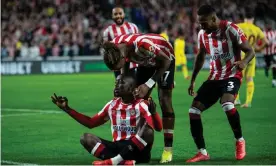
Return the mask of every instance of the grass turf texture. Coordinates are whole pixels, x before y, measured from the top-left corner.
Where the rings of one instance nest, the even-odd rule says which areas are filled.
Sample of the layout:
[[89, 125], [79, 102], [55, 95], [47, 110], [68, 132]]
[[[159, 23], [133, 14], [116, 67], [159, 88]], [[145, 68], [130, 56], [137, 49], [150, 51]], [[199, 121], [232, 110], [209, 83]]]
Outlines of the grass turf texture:
[[[2, 76], [2, 123], [1, 129], [2, 135], [1, 160], [5, 160], [17, 162], [54, 165], [64, 164], [65, 165], [90, 165], [92, 161], [96, 159], [89, 154], [81, 145], [79, 140], [81, 135], [86, 132], [91, 133], [106, 139], [111, 140], [110, 123], [91, 130], [80, 125], [65, 113], [57, 113], [41, 114], [37, 112], [28, 111], [19, 112], [16, 110], [7, 110], [4, 108], [25, 109], [52, 110], [61, 111], [52, 104], [50, 97], [54, 92], [68, 97], [70, 105], [78, 111], [91, 116], [98, 112], [112, 97], [112, 92], [114, 84], [114, 78], [112, 73], [96, 73], [94, 74], [72, 75], [50, 75], [18, 76]], [[255, 83], [255, 93], [252, 108], [246, 109], [238, 108], [241, 118], [244, 136], [247, 142], [247, 155], [245, 159], [241, 161], [236, 161], [234, 157], [234, 141], [232, 132], [229, 125], [225, 114], [218, 103], [214, 106], [202, 114], [204, 129], [204, 133], [208, 151], [211, 157], [211, 161], [196, 163], [197, 164], [236, 164], [240, 165], [247, 164], [276, 164], [276, 126], [275, 119], [276, 111], [275, 107], [276, 89], [271, 87], [271, 80], [265, 77], [262, 71], [258, 70], [256, 74]], [[173, 94], [173, 104], [176, 115], [176, 119], [174, 139], [174, 155], [172, 164], [185, 164], [185, 160], [196, 155], [196, 147], [190, 134], [188, 112], [192, 99], [187, 93], [189, 81], [183, 79], [182, 73], [177, 72], [175, 76], [176, 84]], [[156, 132], [155, 141], [152, 153], [152, 159], [150, 164], [158, 164], [163, 148], [163, 134]], [[197, 89], [207, 77], [208, 71], [204, 71], [199, 74], [196, 84]], [[241, 99], [245, 102], [245, 84], [242, 85], [241, 92]], [[157, 103], [157, 94], [155, 89], [153, 95]], [[158, 105], [158, 112], [161, 113], [160, 108]], [[16, 116], [4, 116], [6, 115], [18, 115]]]

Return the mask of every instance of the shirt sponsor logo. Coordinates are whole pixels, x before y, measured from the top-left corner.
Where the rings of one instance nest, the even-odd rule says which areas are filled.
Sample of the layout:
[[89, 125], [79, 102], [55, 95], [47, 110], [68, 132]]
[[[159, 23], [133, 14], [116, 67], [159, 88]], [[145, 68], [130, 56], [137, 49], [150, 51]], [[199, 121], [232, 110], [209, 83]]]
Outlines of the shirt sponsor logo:
[[228, 52], [226, 53], [220, 54], [216, 54], [216, 53], [210, 58], [213, 60], [221, 59], [226, 60], [232, 59], [233, 56]]
[[137, 129], [137, 127], [135, 126], [128, 126], [130, 125], [126, 126], [118, 125], [113, 125], [113, 130], [116, 131], [125, 132], [136, 133]]

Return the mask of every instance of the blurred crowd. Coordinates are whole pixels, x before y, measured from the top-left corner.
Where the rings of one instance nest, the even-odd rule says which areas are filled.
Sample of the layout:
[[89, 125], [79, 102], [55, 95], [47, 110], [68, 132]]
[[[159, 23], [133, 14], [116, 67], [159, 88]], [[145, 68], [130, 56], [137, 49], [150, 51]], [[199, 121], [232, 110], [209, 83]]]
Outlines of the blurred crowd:
[[[2, 0], [1, 23], [2, 21], [1, 32], [1, 57], [31, 57], [66, 56], [99, 55], [99, 49], [102, 38], [102, 32], [106, 26], [112, 23], [111, 16], [112, 7], [119, 5], [123, 6], [126, 16], [126, 20], [135, 23], [139, 28], [141, 32], [145, 32], [160, 33], [165, 31], [170, 37], [172, 41], [177, 37], [177, 31], [180, 29], [184, 30], [187, 45], [191, 48], [195, 45], [198, 27], [196, 20], [196, 12], [199, 6], [206, 3], [212, 4], [221, 18], [230, 20], [236, 22], [240, 22], [248, 5], [252, 8], [256, 8], [256, 16], [262, 19], [266, 5], [275, 10], [276, 6], [276, 1], [272, 0], [260, 0], [258, 1], [250, 0], [172, 0]], [[192, 53], [194, 49], [188, 49], [187, 52]]]

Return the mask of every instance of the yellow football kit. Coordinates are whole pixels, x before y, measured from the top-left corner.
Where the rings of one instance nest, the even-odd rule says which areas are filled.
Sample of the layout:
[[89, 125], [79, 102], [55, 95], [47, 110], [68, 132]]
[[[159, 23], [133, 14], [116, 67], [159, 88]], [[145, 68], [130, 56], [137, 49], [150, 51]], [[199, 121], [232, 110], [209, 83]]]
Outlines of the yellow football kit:
[[[243, 31], [245, 34], [250, 45], [254, 48], [257, 43], [257, 41], [264, 38], [265, 37], [263, 32], [262, 32], [260, 28], [255, 25], [254, 24], [245, 22], [245, 23], [236, 24], [243, 30]], [[254, 57], [250, 63], [249, 63], [247, 67], [244, 71], [244, 76], [247, 77], [253, 77], [255, 76], [256, 58]], [[242, 55], [242, 59], [243, 59], [245, 55], [243, 52]]]
[[[258, 40], [264, 39], [264, 33], [262, 32], [260, 28], [253, 24], [248, 22], [244, 22], [244, 23], [237, 24], [243, 31], [246, 36], [248, 41], [250, 45], [254, 48], [257, 43]], [[254, 84], [253, 79], [249, 81], [247, 81], [246, 96], [246, 101], [243, 107], [250, 107], [251, 105], [252, 100], [254, 92]], [[253, 78], [255, 75], [256, 61], [256, 57], [254, 57], [243, 71], [243, 76], [246, 78]], [[239, 96], [238, 94], [236, 101], [237, 104], [240, 103]], [[244, 58], [245, 54], [245, 53], [242, 52], [242, 59]]]
[[182, 71], [184, 76], [184, 78], [188, 78], [189, 77], [188, 72], [187, 63], [187, 59], [185, 53], [185, 42], [184, 38], [177, 38], [174, 42], [174, 49], [175, 59], [176, 67], [180, 66], [182, 67]]

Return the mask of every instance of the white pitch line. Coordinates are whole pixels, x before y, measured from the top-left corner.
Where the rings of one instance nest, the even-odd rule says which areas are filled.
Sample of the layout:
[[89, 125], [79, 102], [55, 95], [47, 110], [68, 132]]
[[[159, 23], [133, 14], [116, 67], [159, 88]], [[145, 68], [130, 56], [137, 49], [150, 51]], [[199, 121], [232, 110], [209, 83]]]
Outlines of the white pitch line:
[[1, 163], [6, 164], [19, 165], [29, 165], [36, 166], [40, 164], [38, 164], [24, 163], [12, 161], [5, 160], [1, 160]]
[[7, 117], [24, 116], [36, 115], [49, 114], [60, 114], [64, 112], [60, 111], [52, 110], [47, 110], [31, 109], [20, 109], [6, 108], [2, 108], [1, 112], [19, 112], [16, 114], [7, 114], [3, 115], [2, 113], [1, 117]]
[[[25, 113], [13, 114], [1, 115], [1, 117], [8, 117], [23, 116], [38, 115], [50, 114], [54, 114], [52, 113], [47, 112], [43, 113], [43, 112], [38, 113], [34, 112], [36, 113]], [[57, 113], [53, 113], [55, 114], [59, 114], [59, 112], [55, 112]]]
[[45, 112], [50, 113], [60, 113], [63, 111], [52, 110], [48, 110], [44, 109], [46, 110], [40, 109], [21, 109], [7, 108], [1, 108], [1, 111], [5, 111], [9, 112], [7, 111], [20, 112], [38, 112], [47, 113]]

